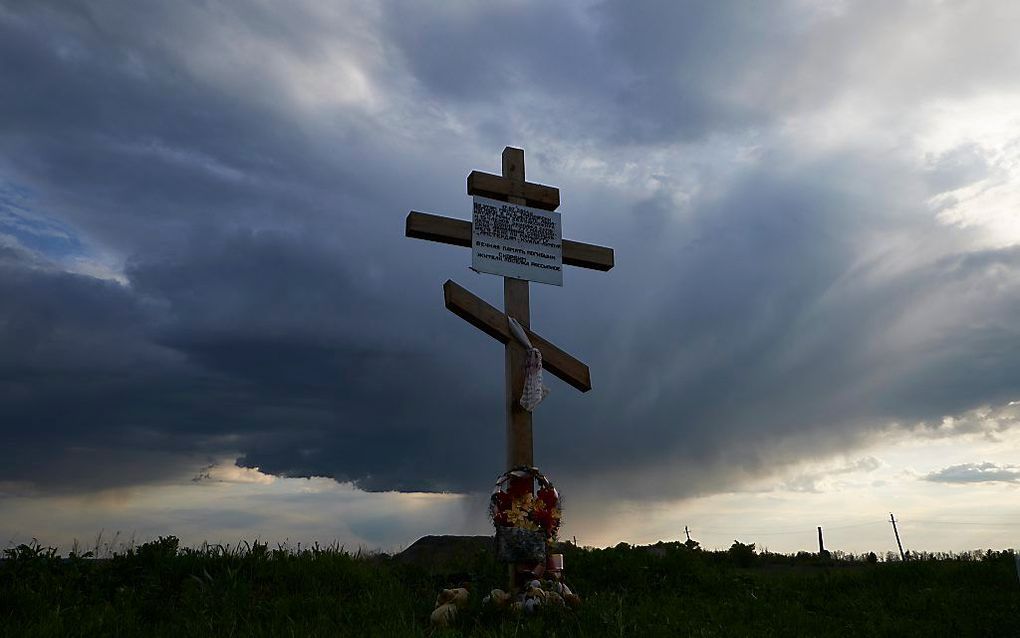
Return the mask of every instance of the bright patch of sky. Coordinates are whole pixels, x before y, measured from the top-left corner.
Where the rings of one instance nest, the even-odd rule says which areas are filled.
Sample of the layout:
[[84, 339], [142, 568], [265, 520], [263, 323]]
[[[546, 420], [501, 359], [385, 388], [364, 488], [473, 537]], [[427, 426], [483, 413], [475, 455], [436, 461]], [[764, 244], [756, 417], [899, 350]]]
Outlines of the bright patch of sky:
[[34, 213], [28, 208], [31, 197], [27, 191], [12, 184], [0, 182], [0, 234], [6, 235], [22, 247], [42, 254], [56, 260], [79, 255], [83, 252], [83, 245], [67, 225], [54, 218], [47, 218]]
[[44, 261], [68, 272], [114, 281], [123, 284], [127, 282], [116, 259], [84, 241], [75, 230], [55, 217], [40, 215], [31, 209], [33, 199], [30, 192], [8, 183], [0, 182], [0, 242], [30, 252]]
[[1020, 405], [1013, 404], [999, 409], [983, 408], [959, 417], [948, 417], [933, 426], [921, 425], [909, 432], [894, 431], [847, 455], [780, 469], [774, 476], [754, 481], [739, 490], [669, 503], [620, 503], [603, 519], [620, 523], [600, 527], [593, 518], [566, 530], [586, 530], [583, 542], [592, 545], [607, 545], [621, 539], [638, 545], [683, 538], [683, 528], [688, 526], [694, 539], [711, 548], [727, 548], [735, 539], [777, 552], [816, 551], [818, 526], [822, 526], [827, 549], [859, 553], [897, 551], [889, 518], [890, 512], [897, 517], [905, 549], [920, 551], [963, 551], [991, 547], [1018, 547], [1015, 530], [1020, 524], [1020, 476], [1014, 463], [1020, 456]]
[[957, 181], [931, 197], [928, 202], [940, 223], [979, 230], [982, 244], [989, 247], [1004, 247], [1020, 243], [1020, 94], [982, 96], [966, 100], [941, 102], [928, 108], [929, 127], [918, 141], [931, 173], [934, 177], [944, 172], [955, 173]]
[[[4, 503], [5, 518], [0, 525], [0, 546], [37, 540], [67, 549], [75, 542], [92, 548], [99, 533], [116, 545], [145, 542], [161, 535], [176, 534], [184, 543], [196, 546], [204, 542], [225, 544], [256, 540], [289, 545], [336, 542], [352, 549], [398, 551], [424, 532], [453, 533], [475, 530], [474, 513], [468, 517], [460, 495], [403, 493], [368, 493], [326, 478], [294, 479], [268, 476], [250, 468], [239, 468], [227, 459], [201, 468], [192, 481], [109, 490], [83, 496], [30, 496], [7, 494]], [[17, 486], [7, 486], [13, 492]]]

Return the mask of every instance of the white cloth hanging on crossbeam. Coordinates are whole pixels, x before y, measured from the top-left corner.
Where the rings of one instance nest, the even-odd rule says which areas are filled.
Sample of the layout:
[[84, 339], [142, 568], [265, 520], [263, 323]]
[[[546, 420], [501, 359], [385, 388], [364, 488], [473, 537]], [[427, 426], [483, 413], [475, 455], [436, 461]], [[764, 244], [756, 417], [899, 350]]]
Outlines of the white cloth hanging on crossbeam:
[[542, 356], [540, 351], [532, 345], [522, 326], [512, 317], [508, 317], [510, 328], [515, 337], [527, 350], [525, 366], [525, 381], [520, 404], [527, 412], [532, 412], [537, 405], [548, 396], [550, 389], [543, 384]]

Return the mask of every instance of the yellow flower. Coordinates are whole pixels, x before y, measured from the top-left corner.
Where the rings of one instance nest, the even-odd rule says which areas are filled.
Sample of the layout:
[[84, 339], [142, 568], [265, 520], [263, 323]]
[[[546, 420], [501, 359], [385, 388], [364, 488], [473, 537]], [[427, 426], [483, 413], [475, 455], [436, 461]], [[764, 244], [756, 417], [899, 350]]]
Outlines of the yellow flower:
[[530, 513], [543, 505], [541, 501], [534, 499], [533, 495], [529, 494], [523, 496], [514, 500], [511, 507], [507, 512], [507, 520], [511, 526], [536, 532], [539, 528], [538, 524], [530, 520]]
[[517, 508], [513, 508], [507, 513], [507, 518], [511, 525], [517, 527], [522, 527], [524, 522], [527, 520], [527, 514], [519, 509]]

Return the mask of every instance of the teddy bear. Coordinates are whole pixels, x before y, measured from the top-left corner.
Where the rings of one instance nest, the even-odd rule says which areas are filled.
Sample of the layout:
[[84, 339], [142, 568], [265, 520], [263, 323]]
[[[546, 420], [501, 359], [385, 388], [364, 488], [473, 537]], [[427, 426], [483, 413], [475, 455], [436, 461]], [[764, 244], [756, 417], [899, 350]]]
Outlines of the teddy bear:
[[431, 621], [434, 626], [442, 628], [450, 626], [456, 619], [458, 610], [467, 606], [470, 596], [468, 590], [463, 587], [458, 588], [446, 589], [441, 590], [437, 597], [435, 610], [431, 614]]

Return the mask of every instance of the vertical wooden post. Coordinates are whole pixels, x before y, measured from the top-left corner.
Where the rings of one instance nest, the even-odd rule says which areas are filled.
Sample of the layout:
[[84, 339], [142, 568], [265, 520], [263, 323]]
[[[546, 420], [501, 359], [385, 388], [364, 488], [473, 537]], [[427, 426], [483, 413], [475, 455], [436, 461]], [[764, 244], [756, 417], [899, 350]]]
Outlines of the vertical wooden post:
[[[508, 469], [520, 466], [534, 466], [532, 415], [520, 405], [519, 401], [524, 389], [526, 354], [524, 348], [514, 339], [509, 339], [505, 346], [505, 381], [507, 460]], [[504, 276], [504, 312], [526, 328], [530, 328], [530, 293], [528, 281]], [[526, 205], [526, 200], [523, 196], [525, 177], [524, 153], [522, 149], [506, 147], [502, 154], [502, 176], [508, 180], [510, 187], [509, 203]], [[530, 476], [524, 480], [510, 479], [506, 490], [514, 498], [533, 492], [533, 482]], [[510, 593], [516, 597], [519, 590], [518, 565], [510, 564], [508, 571]], [[522, 564], [521, 569], [529, 569]]]
[[[505, 346], [506, 384], [507, 456], [508, 469], [519, 466], [534, 466], [533, 447], [532, 415], [519, 404], [524, 386], [524, 372], [526, 353], [523, 347], [511, 339]], [[504, 276], [504, 312], [525, 327], [530, 329], [530, 307], [529, 282]], [[524, 150], [506, 146], [502, 155], [502, 175], [510, 182], [511, 194], [508, 198], [509, 203], [524, 205], [526, 201], [523, 196], [525, 177]]]
[[817, 527], [818, 536], [819, 554], [824, 556], [825, 551], [823, 539], [822, 526]]

